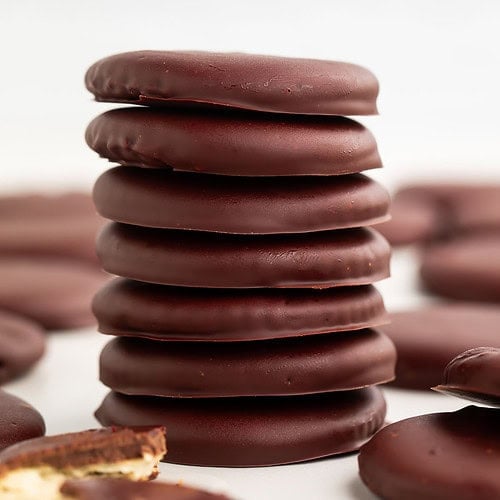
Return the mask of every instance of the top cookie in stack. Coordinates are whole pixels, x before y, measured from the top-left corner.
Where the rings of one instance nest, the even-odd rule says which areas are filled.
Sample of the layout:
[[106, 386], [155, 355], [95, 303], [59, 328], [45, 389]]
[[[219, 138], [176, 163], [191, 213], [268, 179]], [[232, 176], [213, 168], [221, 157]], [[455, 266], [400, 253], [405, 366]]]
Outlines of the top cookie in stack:
[[389, 339], [371, 328], [385, 322], [384, 305], [372, 283], [388, 276], [389, 246], [377, 232], [366, 227], [387, 219], [389, 199], [385, 189], [359, 172], [382, 166], [374, 138], [361, 124], [339, 115], [375, 114], [378, 82], [365, 68], [345, 63], [236, 54], [143, 51], [116, 55], [97, 62], [87, 71], [86, 84], [97, 100], [147, 105], [109, 111], [96, 118], [86, 130], [87, 144], [102, 156], [121, 165], [103, 174], [95, 185], [94, 198], [99, 213], [112, 220], [98, 239], [98, 253], [106, 271], [122, 276], [97, 294], [93, 306], [102, 332], [118, 336], [107, 345], [101, 356], [101, 380], [112, 389], [96, 414], [104, 424], [163, 424], [168, 427], [169, 461], [202, 465], [251, 466], [294, 462], [356, 449], [384, 423], [385, 403], [376, 386], [393, 378], [395, 352]]

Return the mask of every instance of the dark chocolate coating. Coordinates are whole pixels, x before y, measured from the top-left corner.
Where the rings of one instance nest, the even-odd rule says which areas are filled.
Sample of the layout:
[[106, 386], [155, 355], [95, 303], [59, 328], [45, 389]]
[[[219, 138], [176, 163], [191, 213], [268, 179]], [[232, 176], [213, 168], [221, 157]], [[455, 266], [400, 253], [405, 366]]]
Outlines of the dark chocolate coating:
[[484, 347], [478, 347], [467, 351], [454, 358], [447, 366], [445, 370], [443, 382], [439, 385], [433, 388], [434, 390], [484, 404], [492, 406], [500, 407], [500, 348]]
[[19, 398], [0, 389], [0, 451], [19, 442], [45, 435], [45, 423], [40, 413], [27, 403]]
[[86, 478], [84, 479], [73, 479], [65, 481], [60, 490], [65, 496], [64, 498], [79, 500], [230, 500], [226, 495], [211, 493], [179, 484], [166, 483], [161, 481], [133, 481], [124, 479], [112, 478]]
[[449, 298], [465, 300], [492, 302], [500, 303], [500, 233], [495, 233], [464, 237], [430, 247], [426, 249], [422, 256], [421, 275], [422, 283], [428, 291]]
[[22, 375], [30, 369], [42, 356], [45, 350], [45, 337], [43, 329], [38, 325], [22, 317], [0, 310], [0, 385]]
[[141, 459], [146, 453], [155, 457], [166, 454], [165, 429], [161, 426], [141, 428], [123, 428], [115, 427], [88, 430], [36, 438], [21, 442], [5, 450], [0, 453], [0, 477], [13, 470], [26, 468], [46, 466], [58, 469], [67, 469], [78, 468], [96, 464], [119, 462], [130, 459]]
[[226, 398], [204, 399], [157, 398], [138, 396], [127, 396], [112, 392], [107, 395], [96, 414], [97, 419], [104, 425], [156, 425], [160, 423], [168, 428], [169, 451], [165, 459], [169, 462], [193, 465], [243, 467], [273, 465], [297, 462], [350, 451], [356, 450], [380, 428], [384, 421], [386, 408], [384, 399], [379, 389], [374, 387], [355, 391], [329, 393], [318, 395], [280, 397], [274, 398]]
[[253, 178], [227, 177], [127, 167], [119, 167], [106, 171], [96, 182], [94, 189], [94, 199], [97, 209], [102, 216], [115, 221], [140, 226], [247, 234], [296, 233], [366, 226], [386, 220], [389, 206], [389, 195], [382, 186], [360, 174], [349, 176], [320, 178], [314, 177], [271, 178], [265, 177]]
[[387, 322], [383, 300], [378, 291], [370, 285], [355, 287], [320, 289], [210, 289], [175, 287], [150, 284], [118, 278], [109, 283], [96, 294], [93, 303], [93, 310], [99, 324], [99, 331], [106, 334], [137, 337], [168, 341], [245, 341], [298, 336], [359, 329], [376, 326]]
[[95, 244], [96, 235], [103, 222], [96, 212], [89, 194], [81, 193], [68, 193], [53, 196], [28, 193], [5, 197], [0, 197], [0, 254], [18, 256], [24, 255], [33, 256], [56, 256], [80, 259], [96, 263]]
[[156, 106], [172, 102], [193, 103], [226, 106], [269, 112], [304, 114], [364, 115], [377, 113], [376, 100], [378, 93], [378, 82], [374, 75], [365, 68], [349, 63], [311, 59], [292, 58], [240, 53], [219, 53], [187, 51], [137, 51], [113, 55], [97, 61], [90, 67], [85, 76], [85, 83], [88, 90], [93, 93], [98, 101], [126, 102]]
[[390, 247], [384, 238], [374, 231], [366, 228], [288, 235], [235, 235], [201, 232], [145, 228], [110, 222], [100, 234], [97, 243], [97, 253], [105, 270], [117, 275], [142, 281], [168, 285], [216, 288], [295, 287], [324, 287], [368, 284], [389, 276]]
[[123, 165], [160, 168], [228, 175], [251, 176], [338, 175], [354, 173], [382, 166], [374, 137], [365, 127], [355, 121], [342, 117], [313, 117], [201, 111], [156, 110], [145, 108], [120, 108], [105, 113], [95, 118], [87, 127], [86, 136], [87, 145], [103, 157]]
[[396, 357], [395, 348], [387, 336], [373, 330], [362, 330], [355, 332], [317, 335], [300, 338], [284, 339], [245, 343], [161, 342], [129, 338], [117, 338], [107, 344], [100, 356], [100, 380], [113, 390], [125, 394], [176, 397], [193, 397], [268, 396], [295, 395], [357, 389], [393, 380]]
[[428, 389], [439, 384], [442, 380], [442, 374], [447, 364], [455, 357], [466, 350], [481, 346], [491, 346], [500, 348], [500, 308], [495, 306], [464, 304], [457, 303], [430, 306], [419, 309], [390, 314], [391, 323], [380, 327], [381, 331], [388, 335], [394, 342], [398, 354], [395, 385], [402, 387], [417, 389]]
[[382, 429], [362, 448], [358, 459], [361, 478], [371, 491], [381, 498], [388, 500], [421, 500], [425, 499], [440, 500], [489, 500], [500, 497], [500, 476], [499, 472], [500, 442], [499, 410], [469, 406], [459, 411], [450, 413], [439, 413], [415, 417], [392, 424]]
[[95, 320], [92, 315], [90, 305], [93, 294], [108, 279], [106, 275], [93, 265], [73, 260], [66, 260], [56, 257], [7, 257], [0, 257], [0, 308], [25, 316], [37, 322], [48, 329], [61, 329], [82, 327], [94, 324]]

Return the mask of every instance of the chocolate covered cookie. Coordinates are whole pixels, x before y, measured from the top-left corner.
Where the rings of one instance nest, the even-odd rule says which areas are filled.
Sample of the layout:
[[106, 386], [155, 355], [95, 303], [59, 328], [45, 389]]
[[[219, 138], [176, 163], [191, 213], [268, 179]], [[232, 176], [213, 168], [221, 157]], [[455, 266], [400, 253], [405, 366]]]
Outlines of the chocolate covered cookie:
[[365, 68], [349, 63], [311, 59], [292, 58], [238, 53], [219, 53], [188, 51], [148, 51], [125, 52], [96, 61], [85, 74], [85, 83], [89, 91], [93, 93], [98, 101], [126, 102], [155, 106], [175, 103], [188, 104], [216, 105], [278, 113], [356, 115], [376, 114], [376, 100], [378, 93], [378, 82], [374, 75]]
[[98, 260], [95, 253], [95, 237], [103, 221], [96, 213], [90, 195], [83, 193], [67, 193], [59, 195], [24, 194], [4, 197], [0, 197], [0, 255], [22, 256], [56, 256], [80, 259], [94, 263]]
[[424, 183], [411, 185], [401, 188], [395, 195], [391, 211], [392, 215], [392, 220], [380, 226], [381, 231], [393, 245], [400, 245], [412, 243], [421, 243], [449, 238], [462, 234], [497, 232], [500, 228], [500, 185], [490, 184], [450, 183]]
[[121, 276], [147, 282], [180, 286], [220, 288], [289, 287], [319, 287], [346, 286], [366, 284], [385, 278], [389, 273], [390, 248], [385, 239], [373, 230], [363, 228], [346, 230], [286, 235], [233, 235], [145, 228], [116, 223], [111, 223], [104, 228], [97, 241], [97, 252], [106, 271]]
[[376, 229], [394, 246], [400, 246], [414, 244], [422, 244], [440, 236], [442, 229], [441, 219], [439, 212], [434, 205], [417, 197], [407, 196], [396, 194], [392, 202], [390, 211], [391, 219], [381, 224], [377, 225]]
[[85, 479], [74, 479], [66, 481], [62, 486], [60, 490], [66, 500], [72, 499], [79, 500], [230, 500], [227, 496], [220, 494], [212, 493], [180, 484], [173, 484], [160, 481], [146, 482], [142, 481], [138, 482], [123, 479], [111, 478], [89, 478]]
[[445, 243], [437, 244], [425, 250], [422, 256], [422, 261], [420, 273], [423, 285], [430, 292], [449, 298], [463, 300], [494, 302], [500, 302], [500, 232], [487, 234], [457, 238]]
[[114, 339], [105, 346], [100, 359], [100, 380], [113, 390], [124, 394], [178, 397], [193, 397], [202, 398], [240, 396], [272, 396], [295, 395], [357, 389], [390, 381], [394, 378], [394, 369], [396, 354], [392, 342], [384, 335], [373, 330], [361, 330], [357, 332], [317, 335], [300, 338], [238, 343], [170, 342], [161, 343], [140, 339], [124, 338]]
[[66, 480], [93, 476], [124, 478], [137, 481], [151, 479], [158, 475], [158, 463], [166, 452], [165, 429], [161, 427], [135, 428], [125, 428], [113, 427], [58, 435], [32, 439], [19, 443], [0, 452], [0, 496], [8, 498], [35, 499], [59, 499], [59, 489]]
[[359, 457], [359, 465], [361, 478], [371, 491], [381, 498], [392, 500], [419, 500], [424, 499], [447, 500], [488, 500], [500, 497], [500, 476], [498, 472], [500, 464], [500, 433], [498, 410], [471, 406], [452, 413], [438, 413], [411, 418], [389, 425], [377, 433], [361, 450]]
[[106, 171], [97, 181], [94, 188], [94, 198], [97, 209], [103, 217], [119, 222], [150, 227], [248, 234], [297, 233], [365, 226], [376, 224], [388, 218], [389, 196], [383, 187], [361, 174], [348, 176], [319, 178], [315, 177], [276, 179], [267, 177], [249, 178], [218, 176], [126, 167], [119, 167]]
[[168, 426], [169, 454], [164, 458], [169, 462], [194, 465], [244, 467], [282, 464], [303, 461], [330, 455], [356, 450], [382, 426], [385, 415], [385, 402], [379, 388], [368, 388], [356, 391], [340, 392], [318, 395], [279, 397], [194, 399], [160, 398], [121, 395], [113, 392], [106, 397], [96, 413], [98, 420], [105, 425], [140, 425], [160, 424]]
[[20, 376], [29, 370], [42, 356], [45, 350], [45, 337], [43, 329], [35, 323], [27, 319], [11, 313], [0, 310], [0, 384], [7, 382]]
[[444, 377], [441, 384], [433, 388], [434, 390], [488, 405], [500, 407], [500, 348], [484, 347], [478, 347], [464, 352], [452, 360], [447, 366], [444, 372]]
[[194, 110], [154, 110], [146, 108], [121, 108], [109, 111], [95, 118], [87, 127], [86, 140], [89, 147], [108, 160], [124, 165], [239, 176], [345, 175], [382, 166], [374, 137], [363, 125], [343, 117], [304, 117], [247, 113], [214, 112]]
[[150, 284], [118, 278], [112, 281], [99, 290], [93, 301], [93, 310], [102, 333], [120, 336], [138, 337], [168, 341], [245, 341], [298, 336], [322, 333], [357, 330], [386, 323], [387, 319], [382, 298], [377, 290], [371, 286], [332, 288], [320, 290], [310, 289], [209, 289], [186, 287], [174, 287]]
[[77, 328], [93, 324], [95, 320], [92, 315], [90, 305], [93, 294], [109, 278], [94, 266], [72, 260], [68, 260], [52, 257], [0, 257], [0, 264], [0, 308], [20, 314], [29, 318], [49, 329]]
[[389, 336], [395, 344], [398, 356], [396, 368], [396, 378], [394, 385], [417, 389], [428, 389], [439, 384], [446, 365], [455, 357], [466, 350], [481, 346], [491, 346], [500, 348], [500, 307], [459, 303], [428, 306], [420, 309], [398, 312], [390, 315], [391, 323], [380, 327], [380, 330]]
[[[29, 404], [21, 399], [0, 389], [0, 450], [7, 448], [19, 442], [42, 436], [45, 434], [45, 424], [43, 419], [39, 412]], [[0, 485], [0, 497], [2, 491]]]

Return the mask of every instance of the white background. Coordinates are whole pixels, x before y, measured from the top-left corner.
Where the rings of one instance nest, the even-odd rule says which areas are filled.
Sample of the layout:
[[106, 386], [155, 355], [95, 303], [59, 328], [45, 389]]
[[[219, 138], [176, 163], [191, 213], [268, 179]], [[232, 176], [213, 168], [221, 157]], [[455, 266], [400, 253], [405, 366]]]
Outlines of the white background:
[[142, 49], [194, 49], [250, 52], [344, 60], [362, 64], [373, 70], [381, 82], [380, 117], [362, 119], [376, 134], [386, 167], [382, 177], [387, 184], [417, 176], [472, 177], [496, 175], [499, 179], [499, 130], [497, 119], [500, 109], [500, 2], [493, 0], [343, 0], [251, 0], [198, 0], [0, 0], [0, 94], [2, 101], [0, 131], [3, 188], [10, 189], [25, 185], [53, 188], [65, 185], [89, 185], [104, 166], [81, 140], [89, 119], [108, 108], [92, 102], [83, 85], [84, 70], [95, 60], [115, 52]]
[[[380, 116], [360, 119], [376, 134], [386, 169], [372, 174], [390, 187], [411, 179], [500, 179], [499, 116], [500, 106], [500, 1], [425, 0], [263, 1], [71, 0], [0, 0], [0, 181], [0, 191], [27, 189], [59, 190], [74, 187], [88, 188], [107, 164], [86, 148], [82, 136], [89, 119], [110, 107], [94, 103], [82, 84], [85, 69], [98, 58], [120, 51], [143, 49], [193, 49], [249, 52], [345, 60], [365, 65], [377, 74], [381, 83]], [[106, 339], [92, 330], [51, 336], [47, 357], [30, 376], [8, 387], [36, 405], [46, 417], [49, 433], [76, 430], [97, 425], [91, 415], [105, 391], [96, 381], [98, 352]], [[358, 481], [355, 456], [300, 465], [248, 470], [221, 470], [163, 466], [164, 477], [182, 478], [208, 485], [221, 486], [241, 499], [313, 499], [372, 498]], [[462, 406], [462, 402], [434, 394], [426, 395], [388, 390], [389, 419]], [[420, 301], [415, 292], [411, 255], [397, 254], [393, 267], [393, 278], [381, 286], [390, 309]]]

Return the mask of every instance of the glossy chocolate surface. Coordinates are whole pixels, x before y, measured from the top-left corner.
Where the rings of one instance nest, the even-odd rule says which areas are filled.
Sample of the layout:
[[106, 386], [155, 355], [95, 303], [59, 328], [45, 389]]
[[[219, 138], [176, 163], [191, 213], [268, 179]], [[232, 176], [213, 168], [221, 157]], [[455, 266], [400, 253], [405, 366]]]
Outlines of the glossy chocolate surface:
[[464, 352], [452, 360], [446, 367], [443, 380], [441, 384], [433, 388], [434, 390], [476, 402], [491, 406], [500, 407], [500, 348], [484, 347], [478, 347]]
[[37, 324], [23, 317], [0, 310], [0, 385], [22, 375], [30, 369], [42, 356], [45, 350], [45, 339], [44, 330]]
[[100, 358], [100, 378], [103, 383], [117, 392], [134, 395], [207, 398], [211, 397], [295, 395], [357, 389], [390, 381], [394, 378], [396, 355], [392, 342], [384, 335], [373, 330], [309, 336], [305, 337], [255, 342], [233, 343], [174, 342], [162, 343], [140, 339], [122, 338], [114, 339], [105, 346]]
[[169, 452], [165, 458], [168, 462], [195, 465], [241, 467], [273, 465], [304, 461], [329, 455], [356, 450], [380, 428], [384, 421], [386, 408], [382, 394], [378, 388], [368, 388], [363, 390], [315, 395], [272, 398], [231, 398], [197, 399], [159, 398], [120, 395], [116, 393], [109, 393], [96, 413], [98, 420], [105, 425], [165, 425], [168, 429]]
[[45, 433], [45, 424], [43, 418], [37, 410], [23, 400], [0, 389], [0, 451], [22, 441], [43, 436]]
[[153, 51], [149, 50], [116, 54], [97, 61], [87, 70], [84, 83], [99, 101], [126, 102], [156, 106], [176, 102], [227, 106], [268, 112], [289, 113], [350, 115], [377, 114], [376, 101], [378, 93], [378, 82], [374, 75], [365, 68], [349, 63], [322, 60], [280, 57], [239, 53], [230, 53]]
[[442, 380], [442, 374], [447, 364], [455, 357], [466, 350], [481, 346], [491, 346], [500, 348], [500, 307], [483, 305], [453, 303], [423, 307], [419, 309], [398, 312], [390, 315], [391, 323], [378, 328], [393, 340], [398, 354], [395, 385], [402, 387], [418, 389], [428, 389], [439, 384]]
[[86, 140], [89, 147], [108, 160], [130, 166], [174, 169], [184, 171], [242, 176], [346, 175], [382, 166], [374, 137], [363, 125], [344, 117], [307, 117], [245, 113], [186, 110], [157, 110], [138, 107], [111, 110], [95, 118], [87, 127]]
[[363, 228], [346, 230], [288, 235], [232, 235], [187, 231], [144, 228], [116, 223], [109, 223], [100, 234], [97, 243], [97, 252], [105, 270], [117, 275], [142, 281], [168, 285], [216, 288], [295, 287], [326, 287], [368, 284], [389, 276], [390, 247], [385, 239], [373, 230]]
[[128, 167], [118, 167], [107, 171], [98, 179], [94, 188], [94, 198], [97, 209], [103, 217], [116, 221], [140, 226], [247, 234], [296, 233], [365, 226], [375, 224], [386, 219], [389, 206], [389, 195], [382, 186], [362, 175], [320, 178], [314, 177], [271, 178], [265, 177], [253, 178], [227, 177]]
[[471, 406], [452, 413], [439, 413], [415, 417], [392, 424], [379, 431], [361, 450], [359, 457], [360, 474], [363, 481], [378, 497], [390, 500], [419, 500], [424, 499], [447, 500], [488, 500], [500, 497], [500, 474], [498, 474], [500, 462], [500, 431], [498, 410]]
[[210, 289], [162, 286], [118, 278], [105, 285], [96, 295], [93, 302], [93, 310], [99, 325], [100, 332], [113, 335], [138, 337], [169, 341], [241, 341], [288, 337], [361, 329], [386, 323], [387, 319], [382, 298], [378, 291], [370, 285], [319, 290], [313, 289]]

